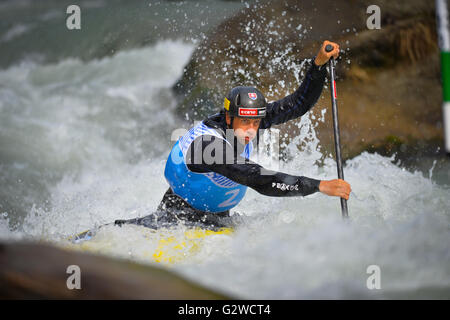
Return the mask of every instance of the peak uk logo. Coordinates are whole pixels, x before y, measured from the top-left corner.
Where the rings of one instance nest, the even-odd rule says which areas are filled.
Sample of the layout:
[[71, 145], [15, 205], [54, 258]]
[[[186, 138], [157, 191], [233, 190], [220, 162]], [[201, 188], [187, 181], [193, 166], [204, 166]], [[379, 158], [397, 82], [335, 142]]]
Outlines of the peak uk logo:
[[242, 116], [257, 116], [258, 114], [258, 109], [243, 108], [239, 108], [239, 115]]

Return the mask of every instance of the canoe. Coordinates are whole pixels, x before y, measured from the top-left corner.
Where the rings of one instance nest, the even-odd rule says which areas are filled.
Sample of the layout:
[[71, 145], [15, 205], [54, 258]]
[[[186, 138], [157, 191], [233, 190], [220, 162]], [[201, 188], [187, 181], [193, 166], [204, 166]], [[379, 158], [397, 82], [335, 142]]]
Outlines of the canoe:
[[[156, 230], [142, 226], [138, 226], [134, 225], [135, 232], [140, 233], [145, 239], [149, 241], [149, 248], [153, 247], [149, 253], [144, 255], [149, 258], [151, 262], [173, 264], [183, 262], [186, 258], [191, 257], [200, 251], [204, 244], [206, 239], [215, 236], [226, 235], [230, 235], [234, 232], [233, 228], [222, 228], [215, 230], [202, 229], [198, 227], [188, 228], [182, 232], [178, 229], [160, 229]], [[99, 252], [110, 250], [114, 250], [113, 243], [108, 243], [108, 239], [103, 238], [100, 240], [96, 239], [99, 229], [106, 226], [111, 226], [114, 224], [109, 224], [92, 230], [88, 230], [75, 235], [68, 239], [71, 243], [70, 247], [84, 251]]]

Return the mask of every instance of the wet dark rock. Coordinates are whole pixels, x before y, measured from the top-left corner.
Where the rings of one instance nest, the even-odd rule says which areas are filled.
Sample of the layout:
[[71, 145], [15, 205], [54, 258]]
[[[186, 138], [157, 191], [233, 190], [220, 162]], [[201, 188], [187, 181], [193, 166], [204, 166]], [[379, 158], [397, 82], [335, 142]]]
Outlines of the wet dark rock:
[[[0, 298], [5, 299], [227, 299], [225, 295], [205, 288], [184, 279], [180, 276], [164, 269], [117, 259], [61, 249], [50, 245], [22, 242], [0, 243]], [[81, 272], [80, 283], [81, 289], [68, 289], [67, 280], [71, 275], [66, 272], [70, 265], [75, 265], [79, 267]]]
[[[402, 139], [405, 150], [415, 150], [419, 140], [434, 147], [437, 141], [442, 144], [441, 108], [442, 96], [440, 82], [439, 53], [435, 28], [434, 4], [424, 0], [415, 0], [406, 2], [357, 0], [318, 0], [302, 1], [287, 0], [256, 2], [216, 27], [197, 47], [181, 78], [173, 87], [179, 102], [179, 115], [188, 120], [200, 120], [222, 108], [223, 98], [231, 87], [238, 85], [250, 85], [258, 87], [271, 101], [280, 98], [296, 89], [308, 65], [308, 59], [313, 58], [323, 40], [330, 40], [339, 43], [342, 50], [337, 66], [338, 103], [340, 115], [340, 124], [344, 158], [352, 157], [365, 150], [374, 151], [384, 144], [388, 153], [398, 149], [389, 147], [386, 138], [393, 135]], [[323, 123], [318, 123], [317, 131], [324, 153], [334, 153], [329, 92], [327, 88], [312, 111], [319, 119], [320, 112], [324, 107], [328, 109]], [[381, 8], [381, 30], [367, 30], [366, 21], [369, 16], [366, 12], [367, 7], [374, 4]], [[291, 137], [297, 135], [296, 126], [281, 126], [280, 128]]]

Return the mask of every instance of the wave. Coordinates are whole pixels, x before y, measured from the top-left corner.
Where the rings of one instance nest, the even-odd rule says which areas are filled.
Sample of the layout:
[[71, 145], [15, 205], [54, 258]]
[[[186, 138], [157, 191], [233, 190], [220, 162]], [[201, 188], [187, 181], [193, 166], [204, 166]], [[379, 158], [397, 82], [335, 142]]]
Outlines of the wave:
[[[194, 48], [189, 42], [165, 40], [146, 48], [123, 51], [112, 56], [87, 62], [71, 58], [52, 64], [24, 61], [0, 72], [0, 143], [2, 147], [0, 155], [1, 203], [0, 236], [7, 240], [23, 238], [45, 240], [64, 246], [67, 236], [113, 220], [140, 217], [153, 212], [168, 186], [163, 177], [164, 164], [171, 145], [171, 132], [182, 125], [174, 115], [175, 104], [170, 88], [180, 76]], [[348, 161], [343, 171], [353, 190], [349, 204], [350, 223], [343, 223], [338, 199], [316, 194], [302, 198], [278, 198], [264, 197], [251, 190], [236, 210], [243, 214], [244, 221], [233, 236], [216, 235], [197, 253], [172, 269], [209, 287], [216, 287], [237, 297], [262, 299], [419, 297], [418, 289], [450, 288], [450, 234], [448, 228], [450, 220], [450, 189], [437, 184], [420, 172], [411, 172], [393, 163], [393, 159], [375, 154], [364, 153]], [[313, 119], [308, 114], [299, 121], [300, 133], [287, 148], [289, 161], [280, 163], [280, 171], [322, 179], [333, 179], [336, 175], [335, 161], [321, 153]], [[158, 235], [154, 238], [142, 237], [129, 228], [111, 227], [101, 236], [106, 245], [101, 252], [151, 264], [148, 253], [157, 245]], [[382, 290], [367, 289], [368, 267], [372, 265], [380, 266]], [[323, 165], [316, 164], [324, 158]]]
[[190, 42], [202, 39], [209, 30], [244, 6], [244, 4], [238, 1], [152, 1], [98, 0], [94, 1], [81, 1], [77, 4], [80, 8], [80, 16], [81, 30], [69, 30], [66, 25], [66, 20], [71, 15], [66, 13], [67, 8], [73, 1], [49, 0], [32, 1], [24, 0], [0, 2], [0, 42], [2, 46], [0, 53], [0, 68], [7, 68], [36, 56], [40, 57], [39, 63], [53, 64], [71, 58], [81, 59], [85, 61], [111, 56], [120, 51], [150, 46], [163, 39], [181, 39]]
[[78, 179], [84, 175], [96, 175], [100, 171], [116, 171], [118, 167], [148, 159], [166, 152], [172, 128], [179, 126], [173, 114], [175, 102], [170, 88], [179, 77], [193, 50], [193, 45], [185, 42], [168, 40], [159, 42], [151, 47], [120, 52], [112, 57], [84, 62], [78, 59], [67, 59], [56, 64], [42, 65], [31, 62], [25, 62], [0, 72], [0, 142], [2, 149], [0, 155], [2, 187], [1, 194], [2, 211], [8, 212], [13, 224], [19, 223], [33, 205], [48, 208], [52, 189], [67, 176]]

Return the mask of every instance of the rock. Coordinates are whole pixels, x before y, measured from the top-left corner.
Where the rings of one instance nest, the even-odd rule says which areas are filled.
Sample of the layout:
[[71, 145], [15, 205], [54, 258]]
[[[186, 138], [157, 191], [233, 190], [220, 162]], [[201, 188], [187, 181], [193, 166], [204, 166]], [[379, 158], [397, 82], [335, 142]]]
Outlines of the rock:
[[[266, 88], [281, 81], [290, 82], [295, 80], [294, 69], [304, 59], [313, 57], [317, 50], [317, 43], [327, 38], [339, 35], [341, 28], [347, 28], [362, 27], [362, 20], [355, 24], [353, 16], [359, 12], [349, 1], [320, 1], [268, 1], [261, 4], [257, 3], [219, 25], [196, 49], [181, 79], [174, 87], [175, 92], [181, 96], [181, 109], [189, 111], [189, 118], [199, 120], [212, 112], [216, 111], [221, 104], [224, 96], [231, 87], [238, 85], [253, 85]], [[335, 19], [327, 21], [313, 18], [322, 6], [327, 6], [326, 10], [337, 12]], [[341, 21], [340, 28], [335, 28], [337, 19]], [[213, 94], [205, 100], [205, 95], [210, 92]]]
[[[180, 276], [160, 268], [142, 265], [123, 260], [72, 251], [64, 250], [45, 244], [41, 244], [21, 242], [9, 243], [0, 243], [0, 298], [5, 299], [227, 299], [225, 295], [202, 287], [184, 279]], [[66, 283], [68, 278], [71, 274], [66, 273], [69, 265], [78, 265], [81, 271], [81, 289], [75, 289], [69, 290]]]
[[[223, 98], [231, 87], [238, 85], [252, 85], [258, 87], [267, 97], [269, 101], [281, 98], [297, 88], [308, 65], [302, 63], [315, 55], [321, 42], [326, 39], [339, 43], [342, 50], [337, 67], [337, 84], [342, 146], [344, 159], [383, 144], [390, 135], [398, 136], [409, 147], [404, 150], [418, 150], [418, 141], [434, 146], [442, 142], [441, 111], [441, 97], [439, 57], [435, 27], [434, 5], [424, 0], [413, 0], [407, 4], [390, 1], [348, 0], [321, 0], [301, 1], [288, 0], [284, 1], [268, 1], [250, 6], [221, 24], [197, 47], [181, 78], [173, 88], [178, 98], [180, 114], [191, 120], [200, 120], [210, 114], [217, 112], [222, 106]], [[334, 149], [329, 92], [327, 88], [312, 112], [318, 119], [323, 108], [328, 110], [323, 123], [318, 122], [316, 131], [321, 142], [322, 152], [334, 154]], [[366, 24], [368, 5], [377, 4], [381, 10], [381, 30], [368, 30]], [[279, 126], [283, 133], [293, 137], [299, 132], [296, 126]]]

